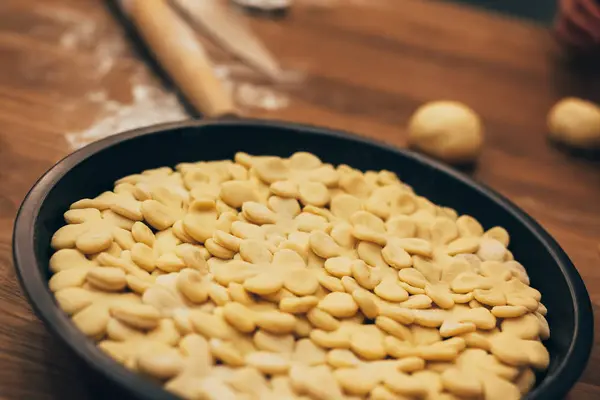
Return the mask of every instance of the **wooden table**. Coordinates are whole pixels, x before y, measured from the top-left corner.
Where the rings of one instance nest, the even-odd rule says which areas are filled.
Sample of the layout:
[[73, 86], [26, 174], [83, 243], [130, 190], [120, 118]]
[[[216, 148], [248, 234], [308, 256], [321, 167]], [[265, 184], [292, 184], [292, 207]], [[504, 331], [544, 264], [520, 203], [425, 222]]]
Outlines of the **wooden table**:
[[[558, 240], [576, 264], [588, 287], [596, 312], [600, 306], [600, 164], [569, 156], [546, 143], [544, 118], [550, 106], [562, 96], [575, 95], [600, 100], [600, 73], [569, 66], [547, 31], [540, 27], [446, 3], [412, 0], [299, 0], [291, 15], [281, 20], [251, 19], [252, 26], [285, 65], [299, 77], [297, 81], [273, 88], [211, 47], [221, 74], [228, 75], [248, 115], [304, 122], [348, 130], [404, 146], [406, 119], [419, 104], [434, 99], [455, 99], [473, 106], [485, 119], [487, 141], [481, 161], [473, 176], [504, 194], [538, 220]], [[86, 369], [52, 337], [31, 311], [14, 276], [11, 258], [11, 235], [13, 218], [27, 190], [45, 170], [76, 146], [115, 130], [185, 116], [175, 99], [131, 46], [122, 28], [103, 2], [95, 0], [4, 0], [0, 2], [0, 378], [0, 399], [96, 398], [95, 391], [85, 383]], [[596, 346], [589, 367], [571, 394], [573, 399], [600, 399], [600, 346]]]

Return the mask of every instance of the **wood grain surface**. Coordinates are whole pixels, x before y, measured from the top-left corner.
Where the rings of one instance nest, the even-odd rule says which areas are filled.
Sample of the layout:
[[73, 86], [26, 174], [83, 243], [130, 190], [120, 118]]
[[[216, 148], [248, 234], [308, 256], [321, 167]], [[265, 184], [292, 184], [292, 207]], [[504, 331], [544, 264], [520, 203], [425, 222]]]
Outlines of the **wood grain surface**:
[[[246, 100], [244, 111], [247, 115], [296, 121], [352, 131], [401, 146], [406, 142], [404, 126], [410, 114], [422, 102], [439, 99], [455, 99], [473, 106], [485, 120], [487, 139], [483, 155], [473, 175], [512, 200], [541, 223], [553, 235], [571, 257], [587, 284], [597, 313], [600, 307], [600, 163], [570, 155], [548, 144], [545, 137], [545, 115], [553, 103], [563, 96], [576, 95], [600, 102], [600, 67], [571, 62], [544, 28], [452, 4], [421, 0], [297, 0], [294, 10], [284, 18], [274, 20], [253, 16], [249, 23], [287, 69], [295, 72], [296, 81], [271, 87], [211, 46], [211, 53], [232, 72], [232, 84], [242, 93], [250, 88], [270, 90], [289, 102], [255, 106]], [[18, 206], [29, 188], [44, 171], [72, 150], [73, 142], [101, 137], [103, 130], [119, 129], [119, 111], [151, 95], [158, 112], [132, 123], [139, 126], [162, 116], [163, 97], [173, 103], [168, 84], [158, 77], [105, 2], [94, 0], [1, 0], [0, 5], [0, 399], [32, 399], [99, 398], [99, 391], [88, 384], [86, 370], [45, 328], [28, 306], [14, 275], [11, 257], [12, 225]], [[600, 350], [598, 339], [589, 366], [572, 392], [571, 399], [600, 399]]]

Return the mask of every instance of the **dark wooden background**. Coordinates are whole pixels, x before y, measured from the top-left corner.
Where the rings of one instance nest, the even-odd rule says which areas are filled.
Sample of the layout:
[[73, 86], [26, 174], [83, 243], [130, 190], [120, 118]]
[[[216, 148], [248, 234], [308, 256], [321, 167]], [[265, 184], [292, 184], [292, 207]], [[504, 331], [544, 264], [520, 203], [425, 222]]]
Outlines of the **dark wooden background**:
[[[419, 0], [297, 0], [293, 13], [277, 21], [254, 17], [249, 22], [287, 68], [299, 73], [301, 80], [272, 88], [290, 101], [287, 107], [274, 110], [245, 106], [246, 115], [282, 119], [346, 129], [403, 147], [407, 117], [419, 104], [434, 99], [455, 99], [473, 106], [484, 118], [488, 140], [474, 177], [501, 192], [539, 221], [556, 238], [576, 264], [589, 289], [596, 313], [600, 306], [600, 163], [567, 154], [548, 144], [545, 137], [545, 115], [553, 103], [564, 96], [575, 95], [600, 101], [600, 68], [587, 63], [574, 65], [543, 27], [447, 3]], [[11, 237], [14, 215], [27, 190], [48, 167], [72, 150], [65, 134], [85, 131], [115, 109], [106, 100], [126, 105], [133, 100], [132, 89], [140, 81], [150, 89], [160, 112], [162, 98], [167, 99], [169, 91], [131, 46], [121, 26], [101, 0], [1, 0], [0, 5], [0, 399], [34, 399], [92, 398], [93, 389], [87, 386], [85, 369], [51, 335], [32, 313], [16, 281], [11, 260]], [[572, 399], [600, 399], [600, 348], [596, 345], [590, 364], [571, 394]], [[265, 84], [211, 48], [211, 54], [237, 71], [232, 79], [236, 85], [246, 82], [260, 86]], [[147, 117], [160, 119], [161, 112]]]
[[495, 10], [512, 15], [531, 19], [539, 23], [547, 25], [551, 24], [557, 8], [557, 1], [553, 0], [529, 0], [525, 1], [519, 0], [449, 0], [467, 4], [478, 7], [483, 7], [491, 10]]

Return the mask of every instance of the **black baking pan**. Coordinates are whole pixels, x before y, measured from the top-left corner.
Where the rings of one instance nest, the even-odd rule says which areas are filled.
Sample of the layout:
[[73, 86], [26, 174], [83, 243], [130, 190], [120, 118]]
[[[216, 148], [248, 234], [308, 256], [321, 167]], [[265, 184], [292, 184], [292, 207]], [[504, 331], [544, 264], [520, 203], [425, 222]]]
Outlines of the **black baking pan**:
[[122, 367], [105, 355], [73, 325], [67, 315], [58, 308], [47, 285], [49, 277], [50, 240], [53, 233], [64, 224], [63, 214], [73, 202], [112, 189], [115, 179], [151, 168], [201, 160], [231, 159], [238, 150], [253, 154], [288, 156], [297, 151], [310, 151], [331, 164], [344, 163], [363, 170], [387, 169], [395, 172], [418, 193], [438, 204], [454, 208], [460, 213], [473, 215], [487, 228], [497, 225], [505, 226], [511, 236], [510, 250], [527, 269], [533, 286], [542, 292], [542, 300], [547, 307], [551, 337], [546, 343], [552, 356], [549, 368], [527, 399], [559, 399], [564, 397], [580, 376], [587, 362], [591, 350], [593, 334], [593, 314], [590, 300], [584, 284], [576, 269], [562, 249], [535, 221], [502, 196], [456, 171], [423, 156], [364, 138], [331, 130], [287, 123], [247, 120], [217, 121], [194, 121], [157, 126], [119, 134], [92, 144], [68, 156], [51, 168], [35, 185], [24, 200], [16, 219], [13, 240], [14, 263], [24, 289], [36, 312], [52, 331], [92, 368], [133, 397], [147, 399], [175, 399], [172, 395], [163, 390], [155, 383]]

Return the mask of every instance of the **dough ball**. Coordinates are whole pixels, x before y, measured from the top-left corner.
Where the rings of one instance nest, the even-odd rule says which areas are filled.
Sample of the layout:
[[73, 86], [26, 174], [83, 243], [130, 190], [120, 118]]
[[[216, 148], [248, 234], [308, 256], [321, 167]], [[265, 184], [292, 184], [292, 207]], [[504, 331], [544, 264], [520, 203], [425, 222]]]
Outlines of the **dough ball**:
[[565, 98], [557, 103], [550, 111], [548, 115], [548, 121], [549, 133], [552, 138], [558, 141], [577, 148], [600, 148], [600, 107], [593, 103], [577, 98]]
[[483, 128], [479, 116], [471, 109], [462, 103], [451, 101], [435, 101], [423, 105], [415, 111], [409, 122], [409, 146], [417, 150], [446, 162], [456, 164], [474, 162], [480, 153], [483, 143]]

